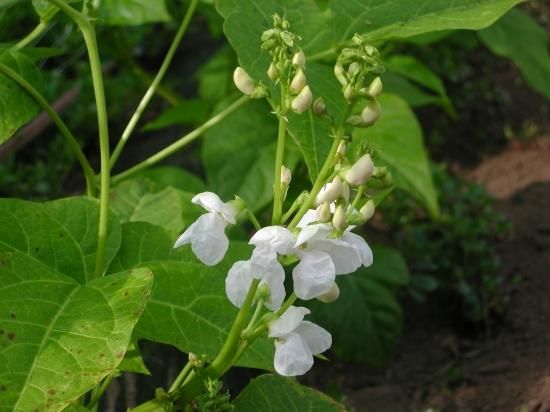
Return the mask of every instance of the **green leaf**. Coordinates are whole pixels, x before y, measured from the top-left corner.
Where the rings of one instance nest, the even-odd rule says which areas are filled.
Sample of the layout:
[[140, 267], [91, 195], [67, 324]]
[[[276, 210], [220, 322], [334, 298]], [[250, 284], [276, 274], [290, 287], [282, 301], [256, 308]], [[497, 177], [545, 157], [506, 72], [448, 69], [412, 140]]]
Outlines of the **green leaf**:
[[[225, 294], [225, 277], [230, 267], [235, 261], [249, 258], [251, 250], [249, 245], [243, 242], [232, 242], [224, 260], [214, 267], [207, 267], [195, 259], [188, 245], [173, 252], [173, 241], [163, 229], [146, 223], [126, 223], [122, 225], [123, 240], [121, 248], [109, 271], [118, 271], [126, 268], [145, 266], [150, 268], [155, 274], [155, 285], [144, 313], [134, 333], [134, 339], [146, 339], [172, 345], [185, 352], [205, 354], [212, 359], [221, 348], [228, 334], [229, 329], [238, 311], [229, 301]], [[274, 345], [266, 339], [258, 339], [245, 353], [237, 365], [272, 370]]]
[[149, 23], [165, 22], [171, 19], [166, 7], [165, 0], [102, 0], [98, 12], [100, 22], [111, 25], [139, 25]]
[[356, 129], [353, 136], [354, 142], [359, 143], [365, 142], [375, 149], [375, 163], [387, 166], [391, 172], [395, 186], [407, 191], [426, 207], [431, 216], [435, 218], [439, 215], [439, 208], [437, 200], [437, 196], [429, 166], [428, 157], [423, 142], [422, 131], [414, 114], [405, 101], [397, 96], [386, 93], [379, 98], [382, 109], [382, 116], [373, 127], [365, 129]]
[[[208, 130], [205, 134], [202, 149], [202, 158], [206, 171], [208, 186], [222, 198], [226, 201], [238, 195], [245, 200], [247, 204], [252, 210], [256, 211], [267, 205], [273, 198], [274, 164], [277, 135], [277, 124], [275, 116], [271, 114], [268, 106], [262, 102], [255, 102], [246, 106]], [[295, 147], [293, 147], [291, 139], [287, 140], [284, 164], [292, 170], [297, 163], [298, 159]]]
[[[26, 254], [36, 261], [43, 263], [59, 273], [63, 273], [83, 284], [94, 277], [99, 219], [99, 205], [97, 201], [89, 198], [67, 198], [45, 203], [36, 203], [13, 199], [1, 199], [0, 204], [0, 252], [20, 252]], [[109, 215], [105, 257], [106, 266], [113, 259], [120, 245], [121, 234], [118, 222], [114, 216]]]
[[238, 396], [234, 401], [235, 409], [240, 412], [281, 412], [286, 411], [313, 412], [342, 412], [346, 410], [343, 405], [338, 403], [326, 395], [311, 388], [301, 385], [293, 379], [271, 374], [265, 374], [251, 381], [247, 386]]
[[485, 45], [496, 54], [511, 59], [519, 68], [528, 83], [548, 99], [550, 99], [550, 55], [548, 51], [548, 37], [543, 28], [538, 25], [531, 17], [519, 10], [512, 10], [500, 20], [486, 29], [478, 32], [478, 36]]
[[163, 227], [173, 235], [179, 234], [186, 226], [194, 221], [204, 210], [191, 203], [193, 194], [169, 187], [159, 190], [155, 183], [146, 179], [135, 178], [124, 181], [115, 187], [111, 193], [111, 208], [122, 222], [148, 222]]
[[387, 93], [399, 95], [402, 98], [413, 108], [429, 105], [441, 105], [442, 103], [441, 98], [430, 92], [423, 89], [418, 85], [397, 74], [389, 72], [384, 72], [382, 76], [384, 91]]
[[218, 102], [236, 89], [232, 79], [232, 73], [237, 64], [237, 60], [235, 55], [231, 48], [225, 45], [215, 52], [211, 57], [199, 70], [197, 74], [198, 88], [198, 94], [200, 98], [212, 102]]
[[424, 33], [444, 30], [467, 29], [475, 30], [484, 28], [490, 25], [511, 8], [524, 0], [462, 0], [458, 1], [438, 0], [426, 0], [419, 4], [406, 0], [389, 1], [385, 0], [374, 0], [366, 2], [343, 0], [331, 0], [331, 9], [333, 17], [332, 25], [336, 42], [341, 42], [350, 39], [354, 33], [361, 33], [369, 40], [380, 40], [394, 38], [405, 38]]
[[[39, 410], [60, 410], [92, 388], [117, 367], [124, 355], [134, 326], [141, 314], [151, 287], [153, 278], [150, 270], [144, 269], [116, 274], [91, 281], [84, 285], [44, 264], [22, 251], [0, 252], [0, 277], [2, 281], [0, 292], [0, 386], [3, 391], [0, 409], [25, 412]], [[69, 258], [71, 254], [57, 253], [59, 259]]]
[[161, 189], [172, 187], [185, 192], [194, 193], [204, 192], [206, 189], [205, 183], [198, 177], [182, 168], [171, 166], [159, 166], [146, 169], [138, 173], [136, 177], [148, 179], [155, 184], [154, 188]]
[[384, 64], [387, 69], [392, 72], [400, 75], [420, 85], [437, 94], [439, 97], [440, 104], [450, 113], [455, 114], [454, 109], [450, 100], [447, 95], [445, 88], [440, 78], [429, 68], [417, 59], [413, 57], [404, 55], [394, 55], [384, 60]]
[[[33, 118], [39, 111], [39, 106], [29, 94], [15, 82], [5, 75], [0, 72], [0, 143], [4, 142], [12, 136], [16, 131], [20, 127]], [[42, 90], [42, 82], [40, 73], [33, 64], [31, 59], [22, 53], [8, 50], [2, 50], [0, 47], [0, 62], [15, 71], [38, 90]]]
[[340, 289], [340, 298], [329, 305], [314, 301], [307, 303], [312, 309], [312, 316], [315, 321], [330, 331], [333, 336], [333, 345], [332, 350], [344, 359], [364, 362], [374, 367], [381, 367], [387, 362], [395, 347], [401, 332], [401, 323], [402, 317], [401, 308], [396, 298], [396, 290], [408, 283], [409, 276], [407, 266], [399, 253], [392, 249], [380, 247], [374, 247], [373, 251], [374, 255], [374, 263], [371, 267], [361, 269], [353, 274], [338, 277], [337, 282]]
[[151, 376], [151, 374], [149, 370], [145, 364], [142, 357], [138, 344], [132, 341], [128, 346], [127, 350], [124, 357], [118, 366], [117, 369], [121, 371], [129, 372], [138, 373]]
[[189, 125], [193, 126], [201, 124], [207, 120], [210, 112], [210, 103], [199, 99], [190, 99], [176, 106], [169, 108], [163, 112], [156, 118], [145, 125], [142, 129], [144, 131], [152, 131], [161, 129], [175, 125]]

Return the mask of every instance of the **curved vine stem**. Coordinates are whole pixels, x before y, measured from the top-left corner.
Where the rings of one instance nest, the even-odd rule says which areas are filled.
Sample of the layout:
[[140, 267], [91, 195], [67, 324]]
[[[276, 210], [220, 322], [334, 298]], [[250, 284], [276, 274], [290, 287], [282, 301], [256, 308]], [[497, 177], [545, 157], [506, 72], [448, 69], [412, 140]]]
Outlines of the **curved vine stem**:
[[110, 168], [113, 168], [121, 153], [126, 143], [129, 139], [144, 111], [154, 95], [171, 63], [174, 55], [188, 27], [196, 7], [198, 0], [191, 0], [190, 4], [184, 17], [160, 67], [155, 77], [144, 95], [126, 127], [119, 141], [112, 154], [110, 161]]
[[14, 50], [19, 50], [25, 47], [33, 41], [43, 33], [45, 32], [49, 25], [47, 21], [41, 20], [37, 26], [22, 39], [16, 44], [11, 48]]
[[14, 81], [34, 98], [34, 99], [51, 118], [58, 128], [63, 137], [65, 138], [71, 150], [80, 164], [82, 168], [86, 182], [87, 192], [88, 196], [95, 196], [94, 172], [91, 167], [80, 146], [76, 139], [69, 129], [57, 113], [40, 93], [25, 79], [16, 72], [4, 64], [0, 62], [0, 71]]

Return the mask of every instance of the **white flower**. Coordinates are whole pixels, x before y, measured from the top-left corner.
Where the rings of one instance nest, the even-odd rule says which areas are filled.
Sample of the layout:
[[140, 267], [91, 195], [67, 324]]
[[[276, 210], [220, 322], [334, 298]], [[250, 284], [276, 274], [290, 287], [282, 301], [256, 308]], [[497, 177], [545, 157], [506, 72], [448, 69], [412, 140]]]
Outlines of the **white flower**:
[[373, 260], [372, 252], [365, 240], [347, 230], [340, 239], [327, 238], [334, 229], [328, 224], [320, 223], [303, 227], [296, 240], [296, 254], [300, 259], [300, 263], [293, 269], [294, 291], [298, 297], [305, 300], [315, 298], [328, 292], [332, 287], [336, 276], [355, 272], [361, 265], [368, 266], [372, 264]]
[[174, 248], [190, 243], [194, 254], [206, 265], [212, 266], [220, 262], [223, 258], [228, 248], [229, 241], [225, 233], [225, 229], [227, 225], [236, 223], [235, 219], [237, 212], [231, 204], [223, 202], [215, 193], [209, 192], [202, 192], [193, 197], [192, 202], [201, 206], [209, 212], [200, 216], [194, 223], [190, 225], [180, 237], [175, 241]]
[[249, 96], [253, 94], [255, 90], [256, 86], [254, 81], [245, 70], [241, 67], [237, 67], [233, 74], [233, 79], [236, 86], [242, 93]]
[[290, 306], [279, 318], [269, 324], [269, 337], [276, 338], [275, 344], [276, 350], [275, 349], [274, 366], [276, 371], [283, 376], [293, 376], [302, 375], [308, 371], [312, 366], [314, 361], [312, 356], [323, 352], [330, 348], [332, 341], [331, 334], [321, 327], [309, 321], [303, 321], [304, 315], [311, 313], [307, 308]]
[[284, 300], [286, 293], [284, 287], [284, 279], [285, 275], [283, 267], [276, 261], [266, 268], [255, 264], [250, 260], [246, 261], [239, 261], [235, 262], [229, 271], [226, 280], [226, 293], [230, 301], [236, 306], [240, 308], [243, 304], [253, 279], [261, 279], [260, 285], [265, 284], [269, 287], [270, 293], [269, 300], [265, 302], [265, 306], [274, 311], [280, 307]]

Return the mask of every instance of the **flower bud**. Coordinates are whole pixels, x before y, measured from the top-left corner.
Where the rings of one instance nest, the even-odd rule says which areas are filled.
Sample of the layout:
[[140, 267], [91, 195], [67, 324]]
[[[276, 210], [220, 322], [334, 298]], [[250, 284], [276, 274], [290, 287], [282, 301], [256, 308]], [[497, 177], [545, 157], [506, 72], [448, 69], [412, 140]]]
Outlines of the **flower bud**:
[[351, 76], [355, 75], [360, 69], [360, 64], [357, 62], [352, 62], [349, 66], [348, 70], [348, 74]]
[[316, 197], [315, 204], [317, 206], [325, 202], [331, 203], [337, 199], [342, 195], [343, 185], [341, 180], [339, 176], [336, 176], [331, 183], [326, 184], [321, 190]]
[[310, 88], [306, 85], [296, 97], [292, 100], [291, 105], [292, 109], [297, 113], [302, 113], [306, 111], [311, 106], [313, 98]]
[[346, 142], [342, 140], [342, 142], [341, 140], [337, 149], [337, 154], [338, 156], [343, 158], [345, 156], [346, 152]]
[[373, 215], [375, 211], [375, 205], [373, 200], [372, 199], [368, 201], [367, 201], [364, 206], [360, 209], [360, 213], [366, 223]]
[[313, 104], [313, 108], [312, 108], [315, 114], [320, 115], [322, 115], [326, 113], [326, 105], [324, 99], [321, 97], [320, 97], [316, 99]]
[[341, 231], [345, 230], [347, 226], [346, 217], [345, 211], [343, 206], [342, 205], [338, 205], [333, 216], [332, 223], [332, 224], [337, 230]]
[[352, 186], [356, 187], [364, 184], [372, 175], [374, 167], [370, 154], [367, 153], [357, 160], [353, 166], [349, 169], [345, 175], [345, 180]]
[[285, 186], [288, 186], [291, 180], [291, 172], [288, 168], [283, 165], [282, 164], [281, 171], [281, 184]]
[[343, 182], [342, 185], [342, 198], [346, 204], [349, 203], [350, 195], [350, 188], [347, 182]]
[[233, 79], [236, 86], [243, 94], [247, 95], [251, 95], [255, 90], [255, 83], [254, 81], [243, 68], [238, 66], [235, 70], [233, 75]]
[[355, 94], [353, 88], [351, 84], [348, 84], [345, 88], [343, 92], [344, 97], [349, 103], [355, 96]]
[[340, 292], [338, 285], [334, 282], [329, 291], [317, 297], [317, 301], [318, 300], [324, 303], [331, 303], [338, 299]]
[[376, 77], [370, 84], [368, 88], [367, 92], [371, 97], [375, 98], [379, 96], [382, 93], [383, 89], [383, 85], [381, 80], [380, 77]]
[[269, 67], [267, 73], [269, 78], [273, 81], [277, 80], [279, 76], [279, 72], [275, 64], [272, 62]]
[[318, 206], [316, 211], [317, 211], [318, 220], [321, 222], [326, 223], [330, 221], [331, 217], [331, 213], [330, 206], [328, 202], [324, 202]]
[[334, 67], [334, 74], [337, 79], [341, 84], [342, 86], [346, 86], [347, 84], [347, 80], [344, 73], [345, 73], [345, 71], [343, 67], [340, 63], [337, 63]]
[[353, 116], [349, 116], [346, 120], [346, 123], [352, 126], [363, 126], [364, 124], [362, 119], [361, 116], [355, 115], [351, 115]]
[[364, 125], [370, 125], [376, 121], [379, 117], [381, 113], [381, 109], [379, 103], [376, 101], [372, 101], [367, 104], [363, 110], [361, 114], [361, 118]]
[[290, 85], [290, 89], [295, 93], [299, 93], [306, 85], [307, 82], [306, 77], [302, 69], [300, 67], [296, 73], [293, 78]]
[[302, 68], [302, 69], [305, 68], [306, 59], [305, 55], [301, 49], [299, 52], [295, 53], [292, 59], [292, 64], [295, 66]]
[[256, 293], [256, 299], [260, 299], [264, 301], [269, 301], [271, 296], [271, 291], [268, 284], [263, 282], [259, 285], [259, 286]]

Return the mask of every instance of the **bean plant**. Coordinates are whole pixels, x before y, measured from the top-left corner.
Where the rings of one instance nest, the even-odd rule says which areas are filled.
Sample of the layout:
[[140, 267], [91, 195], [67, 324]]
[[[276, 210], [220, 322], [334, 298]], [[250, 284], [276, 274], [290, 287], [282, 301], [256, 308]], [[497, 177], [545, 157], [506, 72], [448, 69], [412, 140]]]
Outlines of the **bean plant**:
[[[519, 0], [450, 1], [426, 0], [421, 8], [408, 1], [275, 1], [249, 2], [218, 0], [215, 6], [223, 22], [224, 34], [238, 56], [239, 65], [232, 68], [232, 92], [217, 103], [210, 118], [162, 150], [120, 172], [112, 173], [154, 95], [162, 91], [161, 84], [196, 11], [198, 0], [190, 0], [169, 49], [118, 140], [113, 139], [103, 80], [104, 74], [96, 32], [98, 26], [147, 24], [171, 19], [165, 1], [125, 0], [96, 1], [32, 0], [40, 22], [26, 37], [0, 46], [0, 142], [9, 139], [41, 109], [51, 118], [79, 163], [84, 180], [82, 195], [36, 203], [18, 199], [0, 199], [0, 411], [96, 410], [111, 381], [125, 371], [148, 373], [139, 351], [140, 340], [171, 344], [187, 354], [188, 360], [169, 387], [159, 389], [132, 411], [315, 410], [343, 410], [343, 406], [317, 391], [301, 386], [293, 377], [308, 373], [316, 360], [324, 362], [350, 348], [374, 363], [395, 340], [401, 315], [394, 290], [406, 283], [406, 269], [397, 252], [369, 245], [364, 237], [366, 224], [395, 185], [414, 196], [436, 220], [439, 210], [420, 130], [407, 103], [397, 95], [383, 92], [384, 63], [380, 57], [386, 41], [439, 30], [478, 29], [489, 25]], [[95, 171], [74, 134], [41, 93], [40, 72], [35, 65], [45, 51], [32, 46], [55, 19], [67, 19], [78, 28], [86, 48], [94, 96], [97, 130], [86, 131], [98, 137], [99, 169]], [[196, 140], [205, 135], [202, 158], [208, 180], [207, 184], [189, 173], [153, 167]], [[250, 382], [239, 395], [224, 390], [222, 377], [234, 366], [252, 367], [269, 372]], [[355, 312], [353, 302], [367, 304], [371, 312]], [[0, 9], [19, 3], [12, 0]]]

